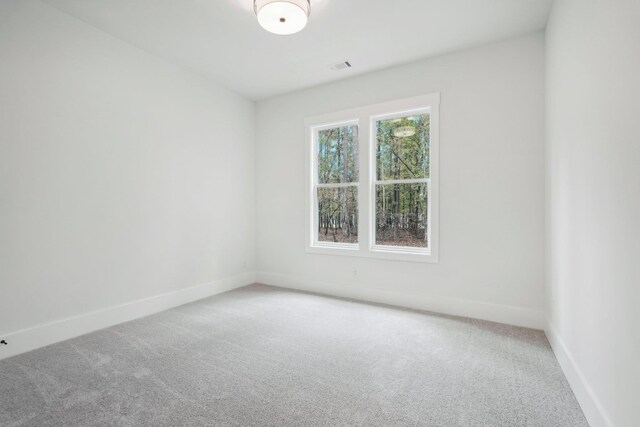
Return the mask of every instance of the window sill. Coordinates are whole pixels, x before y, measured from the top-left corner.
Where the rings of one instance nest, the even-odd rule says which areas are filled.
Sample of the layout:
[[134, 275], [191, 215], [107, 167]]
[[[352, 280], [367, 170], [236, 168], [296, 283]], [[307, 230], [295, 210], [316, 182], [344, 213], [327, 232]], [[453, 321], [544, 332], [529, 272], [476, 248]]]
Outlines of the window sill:
[[427, 249], [411, 248], [404, 248], [389, 246], [375, 246], [369, 250], [361, 249], [358, 244], [341, 244], [321, 243], [307, 246], [306, 252], [312, 254], [317, 254], [337, 256], [348, 256], [397, 261], [427, 263], [438, 263], [437, 255]]

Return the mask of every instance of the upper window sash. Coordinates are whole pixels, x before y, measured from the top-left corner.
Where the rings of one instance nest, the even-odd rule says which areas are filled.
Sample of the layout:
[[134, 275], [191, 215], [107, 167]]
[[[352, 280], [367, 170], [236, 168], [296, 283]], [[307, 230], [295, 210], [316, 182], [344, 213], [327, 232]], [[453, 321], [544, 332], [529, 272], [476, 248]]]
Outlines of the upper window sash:
[[[356, 181], [334, 183], [321, 183], [320, 180], [318, 167], [319, 165], [318, 151], [319, 147], [318, 136], [320, 132], [333, 129], [352, 126], [358, 127], [359, 122], [356, 118], [351, 120], [339, 121], [316, 125], [310, 126], [312, 146], [312, 160], [312, 181], [314, 185], [339, 184], [343, 184], [358, 183], [360, 180], [360, 175]], [[359, 144], [359, 140], [355, 142]]]

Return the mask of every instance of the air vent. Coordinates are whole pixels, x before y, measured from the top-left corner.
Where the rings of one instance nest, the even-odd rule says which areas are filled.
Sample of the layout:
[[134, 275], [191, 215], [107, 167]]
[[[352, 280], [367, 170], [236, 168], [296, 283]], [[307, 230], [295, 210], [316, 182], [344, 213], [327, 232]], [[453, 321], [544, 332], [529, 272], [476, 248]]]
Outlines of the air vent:
[[345, 60], [346, 61], [343, 61], [330, 65], [330, 69], [334, 71], [337, 71], [349, 68], [353, 67], [352, 66], [349, 61]]

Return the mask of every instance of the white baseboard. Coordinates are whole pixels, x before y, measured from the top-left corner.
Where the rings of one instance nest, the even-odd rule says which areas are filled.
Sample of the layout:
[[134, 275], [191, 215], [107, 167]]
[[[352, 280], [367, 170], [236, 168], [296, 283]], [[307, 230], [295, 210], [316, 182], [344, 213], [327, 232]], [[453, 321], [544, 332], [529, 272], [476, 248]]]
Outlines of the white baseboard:
[[549, 320], [545, 329], [545, 333], [559, 363], [587, 419], [591, 427], [614, 427], [604, 408], [597, 397], [563, 341]]
[[0, 359], [2, 359], [85, 334], [101, 329], [149, 315], [220, 293], [254, 283], [256, 279], [256, 274], [252, 272], [243, 274], [146, 298], [116, 306], [78, 315], [25, 329], [0, 336], [9, 343], [0, 347]]
[[345, 284], [325, 282], [275, 273], [260, 272], [256, 274], [258, 283], [330, 295], [398, 306], [446, 314], [479, 319], [542, 330], [546, 325], [546, 315], [541, 311], [525, 308], [447, 297], [410, 294], [368, 288]]

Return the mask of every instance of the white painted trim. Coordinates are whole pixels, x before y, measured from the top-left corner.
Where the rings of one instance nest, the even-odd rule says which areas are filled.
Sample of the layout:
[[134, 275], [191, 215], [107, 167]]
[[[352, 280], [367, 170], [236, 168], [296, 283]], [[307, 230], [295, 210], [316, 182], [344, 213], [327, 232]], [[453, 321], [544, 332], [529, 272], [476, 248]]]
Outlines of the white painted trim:
[[7, 341], [8, 345], [0, 347], [0, 360], [9, 357], [82, 335], [111, 326], [133, 320], [240, 287], [255, 283], [256, 273], [250, 272], [200, 285], [190, 287], [95, 311], [63, 319], [2, 335], [1, 338]]
[[341, 283], [334, 283], [275, 273], [259, 272], [256, 279], [258, 283], [274, 286], [295, 289], [329, 295], [397, 306], [457, 316], [479, 319], [542, 330], [546, 324], [546, 315], [541, 311], [526, 308], [432, 295], [419, 295], [367, 288]]
[[588, 422], [591, 427], [613, 427], [614, 425], [611, 421], [609, 416], [573, 357], [549, 319], [545, 329], [545, 333], [549, 342], [579, 404]]

